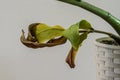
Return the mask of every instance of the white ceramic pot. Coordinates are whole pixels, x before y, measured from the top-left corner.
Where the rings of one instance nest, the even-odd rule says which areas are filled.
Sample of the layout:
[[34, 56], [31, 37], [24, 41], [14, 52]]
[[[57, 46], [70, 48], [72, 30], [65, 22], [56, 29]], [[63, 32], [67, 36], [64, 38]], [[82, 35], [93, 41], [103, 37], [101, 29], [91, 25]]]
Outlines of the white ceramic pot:
[[111, 38], [105, 37], [104, 38], [100, 38], [95, 41], [96, 51], [97, 54], [96, 55], [97, 69], [97, 76], [98, 80], [120, 80], [120, 46], [111, 45], [107, 44], [100, 43], [101, 40], [106, 40], [107, 38], [107, 40]]

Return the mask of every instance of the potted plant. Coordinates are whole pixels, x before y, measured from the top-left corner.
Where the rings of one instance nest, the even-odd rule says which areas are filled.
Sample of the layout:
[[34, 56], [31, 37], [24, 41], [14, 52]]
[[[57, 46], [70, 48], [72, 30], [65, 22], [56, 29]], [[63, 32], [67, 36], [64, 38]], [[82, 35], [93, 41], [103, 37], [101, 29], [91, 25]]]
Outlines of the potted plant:
[[68, 40], [70, 41], [72, 46], [70, 50], [66, 59], [66, 61], [72, 69], [73, 68], [75, 67], [75, 58], [78, 50], [84, 40], [88, 38], [86, 37], [91, 33], [98, 33], [108, 35], [108, 37], [100, 38], [95, 40], [95, 44], [98, 52], [97, 51], [96, 57], [98, 69], [98, 74], [99, 80], [120, 80], [120, 20], [108, 12], [95, 6], [81, 0], [57, 0], [60, 1], [65, 2], [73, 5], [78, 6], [87, 10], [93, 13], [102, 18], [111, 25], [111, 27], [118, 33], [116, 34], [115, 34], [107, 32], [101, 30], [97, 30], [93, 28], [89, 22], [85, 20], [82, 20], [72, 25], [67, 29], [65, 29], [61, 26], [57, 25], [53, 26], [49, 26], [43, 23], [34, 23], [28, 26], [28, 35], [25, 39], [24, 32], [22, 29], [22, 35], [20, 39], [22, 43], [28, 47], [33, 48], [51, 47], [54, 46], [58, 45], [63, 44]]

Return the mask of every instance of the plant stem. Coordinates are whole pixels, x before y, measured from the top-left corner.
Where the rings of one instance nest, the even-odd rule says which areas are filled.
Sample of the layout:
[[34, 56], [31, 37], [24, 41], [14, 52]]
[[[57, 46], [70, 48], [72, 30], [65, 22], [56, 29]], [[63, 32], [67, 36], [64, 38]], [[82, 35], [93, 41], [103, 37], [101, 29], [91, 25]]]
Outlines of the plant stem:
[[112, 26], [119, 35], [120, 37], [120, 20], [118, 19], [108, 12], [102, 9], [88, 3], [81, 0], [77, 1], [79, 0], [57, 0], [60, 1], [65, 2], [73, 5], [78, 6], [91, 12], [102, 18]]
[[120, 44], [120, 37], [114, 34], [108, 32], [97, 30], [79, 30], [79, 33], [89, 32], [92, 33], [98, 33], [105, 34], [112, 38], [119, 44]]

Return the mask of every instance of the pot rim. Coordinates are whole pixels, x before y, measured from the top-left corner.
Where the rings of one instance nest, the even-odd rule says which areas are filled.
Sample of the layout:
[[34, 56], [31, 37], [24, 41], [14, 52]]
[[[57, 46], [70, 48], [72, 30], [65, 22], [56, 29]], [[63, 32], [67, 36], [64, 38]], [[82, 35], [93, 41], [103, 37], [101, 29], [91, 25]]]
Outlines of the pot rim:
[[108, 37], [104, 37], [100, 38], [97, 38], [94, 42], [95, 45], [101, 47], [109, 48], [116, 49], [120, 49], [120, 46], [117, 46], [108, 44], [100, 43], [101, 40], [114, 40], [112, 38]]

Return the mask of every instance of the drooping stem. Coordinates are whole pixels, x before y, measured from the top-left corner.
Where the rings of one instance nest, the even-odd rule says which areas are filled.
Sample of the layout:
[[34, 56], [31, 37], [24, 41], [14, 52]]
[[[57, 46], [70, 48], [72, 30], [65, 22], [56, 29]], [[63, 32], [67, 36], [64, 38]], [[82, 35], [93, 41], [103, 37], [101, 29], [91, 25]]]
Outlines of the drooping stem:
[[120, 37], [120, 20], [117, 18], [113, 16], [113, 15], [106, 11], [102, 9], [88, 3], [81, 0], [57, 0], [60, 1], [65, 2], [73, 5], [78, 6], [91, 12], [102, 18], [112, 26], [119, 35]]
[[119, 44], [120, 44], [120, 37], [112, 33], [107, 32], [98, 30], [93, 29], [95, 30], [79, 30], [79, 33], [83, 33], [89, 31], [91, 33], [98, 33], [107, 35], [112, 38]]

